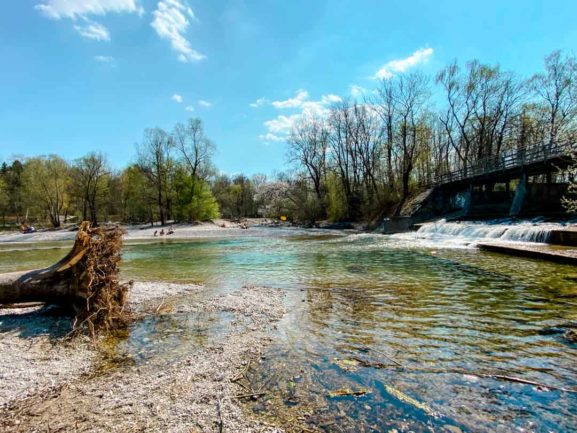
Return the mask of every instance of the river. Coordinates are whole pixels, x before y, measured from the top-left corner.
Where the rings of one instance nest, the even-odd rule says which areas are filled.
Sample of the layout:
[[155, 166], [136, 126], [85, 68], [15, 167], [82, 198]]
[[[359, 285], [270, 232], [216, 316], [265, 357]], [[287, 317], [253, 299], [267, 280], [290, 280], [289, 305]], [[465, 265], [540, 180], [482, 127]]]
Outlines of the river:
[[[574, 432], [577, 425], [577, 395], [553, 388], [577, 388], [577, 345], [563, 337], [572, 321], [577, 321], [577, 268], [481, 252], [466, 242], [442, 242], [410, 236], [392, 236], [304, 230], [252, 228], [233, 237], [181, 241], [168, 239], [151, 242], [135, 242], [125, 246], [122, 276], [142, 280], [205, 283], [212, 294], [230, 291], [246, 284], [285, 288], [288, 313], [273, 333], [273, 342], [261, 362], [248, 370], [253, 389], [262, 389], [267, 396], [244, 406], [256, 416], [284, 425], [289, 431], [412, 432]], [[197, 341], [186, 334], [199, 331], [186, 320], [175, 319], [169, 328], [136, 326], [124, 350], [165, 352], [164, 356], [177, 356]], [[34, 268], [52, 263], [66, 253], [69, 243], [54, 242], [30, 245], [0, 244], [0, 272]], [[507, 380], [500, 376], [513, 377], [550, 386], [549, 388]], [[351, 392], [360, 395], [336, 395]]]

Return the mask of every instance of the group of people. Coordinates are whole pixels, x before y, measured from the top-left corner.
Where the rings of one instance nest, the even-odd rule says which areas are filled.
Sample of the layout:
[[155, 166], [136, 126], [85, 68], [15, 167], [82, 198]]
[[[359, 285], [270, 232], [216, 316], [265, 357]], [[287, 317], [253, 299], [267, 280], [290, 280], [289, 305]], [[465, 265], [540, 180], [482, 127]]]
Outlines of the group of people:
[[154, 237], [161, 236], [170, 235], [174, 233], [174, 230], [172, 224], [166, 232], [165, 233], [164, 229], [165, 228], [161, 229], [160, 233], [158, 233], [158, 230], [155, 230], [154, 235]]
[[20, 225], [19, 229], [22, 234], [34, 233], [36, 230], [33, 226], [29, 226], [26, 222], [22, 222]]

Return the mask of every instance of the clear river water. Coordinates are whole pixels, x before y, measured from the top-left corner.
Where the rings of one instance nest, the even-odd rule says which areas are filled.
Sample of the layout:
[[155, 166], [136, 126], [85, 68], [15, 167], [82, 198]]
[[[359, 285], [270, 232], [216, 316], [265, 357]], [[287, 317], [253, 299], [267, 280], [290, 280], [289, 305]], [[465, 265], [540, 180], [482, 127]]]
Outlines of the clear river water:
[[[248, 371], [252, 387], [266, 392], [266, 397], [245, 404], [246, 410], [263, 419], [279, 423], [291, 431], [362, 432], [573, 432], [577, 430], [577, 394], [566, 390], [577, 390], [577, 345], [565, 337], [577, 324], [577, 271], [575, 267], [481, 252], [464, 242], [421, 239], [414, 235], [395, 236], [289, 229], [252, 228], [237, 235], [180, 241], [172, 239], [128, 243], [125, 247], [122, 276], [139, 280], [204, 283], [212, 294], [225, 293], [249, 284], [284, 288], [288, 313], [278, 326], [262, 361]], [[141, 324], [134, 327], [123, 350], [161, 353], [165, 356], [178, 356], [200, 342], [189, 335], [200, 331], [189, 319], [175, 317], [168, 326]], [[55, 242], [34, 244], [0, 244], [0, 273], [50, 265], [66, 253], [70, 243]], [[216, 317], [206, 323], [216, 331], [227, 318]], [[511, 377], [544, 385], [510, 381]]]

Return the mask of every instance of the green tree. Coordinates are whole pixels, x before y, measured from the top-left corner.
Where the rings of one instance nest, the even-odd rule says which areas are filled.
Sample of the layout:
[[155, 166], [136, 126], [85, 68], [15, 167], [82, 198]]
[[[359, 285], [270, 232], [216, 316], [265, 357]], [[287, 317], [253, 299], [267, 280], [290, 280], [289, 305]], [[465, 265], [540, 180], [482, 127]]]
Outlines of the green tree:
[[61, 223], [61, 216], [67, 213], [69, 202], [70, 168], [67, 162], [57, 155], [50, 155], [28, 159], [24, 165], [23, 175], [24, 187], [26, 192], [27, 206], [32, 212], [36, 212], [41, 217], [47, 217], [50, 221], [53, 227], [60, 227]]
[[8, 188], [4, 178], [0, 175], [0, 213], [2, 216], [2, 226], [5, 227], [6, 223], [6, 216], [8, 212], [9, 206], [9, 197]]
[[22, 181], [23, 165], [19, 160], [14, 160], [11, 164], [3, 163], [0, 169], [0, 175], [3, 179], [5, 184], [5, 190], [8, 197], [8, 201], [5, 210], [6, 214], [12, 216], [16, 217], [17, 222], [20, 222], [21, 216], [23, 212], [23, 185]]
[[205, 221], [217, 218], [219, 217], [219, 206], [207, 182], [200, 179], [190, 177], [185, 170], [181, 168], [176, 170], [175, 175], [175, 189], [176, 193], [175, 212], [175, 216], [178, 220], [195, 221]]
[[155, 213], [156, 205], [156, 194], [155, 190], [144, 173], [138, 165], [131, 165], [124, 170], [120, 176], [121, 192], [122, 190], [121, 199], [121, 217], [123, 221], [131, 223], [148, 222], [152, 224], [157, 216]]
[[577, 151], [575, 151], [572, 156], [573, 160], [575, 163], [566, 170], [566, 174], [569, 181], [569, 185], [567, 191], [565, 195], [562, 199], [562, 203], [566, 210], [570, 213], [577, 214]]

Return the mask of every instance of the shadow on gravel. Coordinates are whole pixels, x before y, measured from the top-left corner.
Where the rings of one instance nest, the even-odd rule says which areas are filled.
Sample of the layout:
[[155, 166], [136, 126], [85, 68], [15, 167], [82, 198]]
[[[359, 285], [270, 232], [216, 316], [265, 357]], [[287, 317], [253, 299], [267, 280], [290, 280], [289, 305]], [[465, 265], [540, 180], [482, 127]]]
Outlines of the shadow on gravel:
[[22, 312], [16, 311], [13, 309], [8, 312], [4, 312], [0, 309], [0, 335], [6, 333], [12, 333], [26, 339], [46, 335], [51, 339], [60, 339], [64, 337], [72, 331], [72, 317], [70, 311], [54, 305], [46, 305], [48, 306], [34, 308], [33, 310], [27, 309]]

